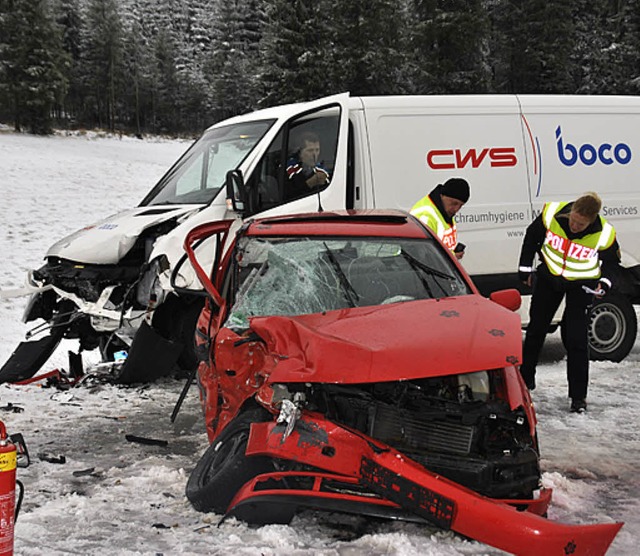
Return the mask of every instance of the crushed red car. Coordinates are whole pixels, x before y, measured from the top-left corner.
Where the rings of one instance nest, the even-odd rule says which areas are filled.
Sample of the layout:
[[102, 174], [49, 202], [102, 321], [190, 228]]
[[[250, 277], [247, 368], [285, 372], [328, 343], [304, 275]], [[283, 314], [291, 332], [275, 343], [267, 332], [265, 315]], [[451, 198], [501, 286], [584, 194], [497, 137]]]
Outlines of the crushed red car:
[[[254, 524], [289, 523], [298, 509], [311, 508], [431, 523], [515, 554], [604, 554], [622, 524], [567, 525], [544, 519], [552, 492], [541, 488], [535, 412], [517, 368], [522, 354], [518, 291], [495, 292], [490, 300], [482, 297], [457, 261], [432, 233], [410, 215], [399, 211], [350, 211], [269, 218], [246, 223], [232, 236], [233, 221], [205, 224], [193, 230], [185, 240], [186, 253], [208, 296], [197, 326], [198, 380], [210, 445], [188, 479], [186, 495], [197, 510], [233, 516]], [[213, 273], [198, 264], [198, 251], [216, 245]]]

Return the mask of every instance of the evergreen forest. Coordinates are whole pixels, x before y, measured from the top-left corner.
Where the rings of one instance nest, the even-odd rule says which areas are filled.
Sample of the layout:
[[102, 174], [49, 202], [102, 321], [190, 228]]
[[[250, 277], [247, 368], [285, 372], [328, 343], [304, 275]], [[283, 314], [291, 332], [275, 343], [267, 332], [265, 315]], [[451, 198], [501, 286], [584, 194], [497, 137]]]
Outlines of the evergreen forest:
[[564, 94], [640, 94], [640, 0], [0, 0], [0, 120], [16, 129], [45, 135], [55, 128], [96, 128], [129, 133], [195, 134], [219, 120], [258, 108], [311, 99], [348, 90], [353, 95], [509, 93]]

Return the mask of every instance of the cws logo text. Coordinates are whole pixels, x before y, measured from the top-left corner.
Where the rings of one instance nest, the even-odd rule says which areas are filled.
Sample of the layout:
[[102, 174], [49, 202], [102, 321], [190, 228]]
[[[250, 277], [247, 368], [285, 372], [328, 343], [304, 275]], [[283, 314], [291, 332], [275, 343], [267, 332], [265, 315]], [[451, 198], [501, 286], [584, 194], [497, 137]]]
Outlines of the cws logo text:
[[569, 167], [574, 165], [579, 162], [586, 166], [592, 166], [597, 163], [606, 165], [619, 164], [626, 165], [632, 160], [632, 152], [630, 146], [625, 143], [620, 142], [615, 145], [608, 143], [603, 143], [598, 146], [587, 143], [577, 146], [569, 142], [565, 142], [562, 136], [561, 126], [557, 126], [555, 134], [556, 138], [557, 154], [562, 164]]
[[477, 168], [483, 165], [494, 167], [514, 167], [517, 163], [517, 159], [514, 147], [486, 147], [481, 149], [471, 148], [465, 151], [461, 149], [440, 149], [427, 151], [426, 159], [427, 163], [430, 168], [435, 170], [450, 169]]

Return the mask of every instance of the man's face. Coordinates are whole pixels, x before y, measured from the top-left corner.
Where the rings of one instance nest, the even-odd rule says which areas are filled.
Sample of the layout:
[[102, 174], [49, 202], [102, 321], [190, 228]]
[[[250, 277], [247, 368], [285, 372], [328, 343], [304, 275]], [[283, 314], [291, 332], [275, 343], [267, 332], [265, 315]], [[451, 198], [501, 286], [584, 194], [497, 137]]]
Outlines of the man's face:
[[581, 233], [592, 223], [592, 219], [572, 210], [569, 214], [569, 227], [572, 233]]
[[305, 141], [305, 145], [300, 151], [300, 161], [304, 166], [308, 166], [312, 167], [316, 165], [318, 161], [320, 153], [320, 142], [313, 142]]
[[465, 203], [462, 201], [455, 198], [444, 195], [441, 195], [442, 204], [445, 212], [449, 218], [454, 217], [457, 213], [463, 206]]

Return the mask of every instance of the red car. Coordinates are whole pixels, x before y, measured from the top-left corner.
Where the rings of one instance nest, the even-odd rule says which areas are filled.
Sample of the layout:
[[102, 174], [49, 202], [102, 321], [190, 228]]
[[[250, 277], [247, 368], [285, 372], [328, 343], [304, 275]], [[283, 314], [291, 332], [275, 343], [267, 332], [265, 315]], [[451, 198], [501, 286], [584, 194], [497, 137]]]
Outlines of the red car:
[[[413, 217], [401, 211], [353, 211], [280, 217], [248, 222], [232, 237], [233, 220], [202, 225], [189, 234], [184, 247], [209, 297], [197, 325], [196, 342], [201, 358], [197, 375], [210, 445], [189, 478], [185, 494], [197, 510], [235, 516], [253, 524], [289, 523], [298, 508], [313, 508], [427, 522], [517, 554], [603, 554], [622, 525], [563, 525], [543, 519], [552, 493], [541, 488], [535, 411], [517, 368], [522, 354], [518, 291], [506, 290], [484, 299], [456, 260], [432, 233]], [[216, 242], [217, 258], [211, 275], [198, 263], [197, 252]]]

